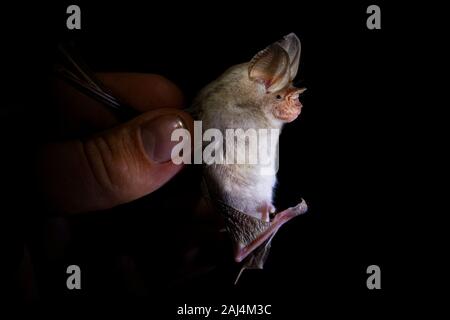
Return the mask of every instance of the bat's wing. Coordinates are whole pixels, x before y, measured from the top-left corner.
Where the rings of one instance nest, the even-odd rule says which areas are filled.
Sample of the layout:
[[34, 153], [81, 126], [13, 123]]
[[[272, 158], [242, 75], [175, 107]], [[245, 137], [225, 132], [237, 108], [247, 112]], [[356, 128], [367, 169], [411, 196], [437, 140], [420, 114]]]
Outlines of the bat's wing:
[[245, 258], [243, 262], [239, 273], [234, 283], [236, 285], [242, 273], [246, 269], [263, 269], [266, 260], [269, 254], [271, 245], [271, 241], [274, 235], [274, 233], [272, 236], [257, 248], [250, 254]]
[[269, 253], [272, 239], [282, 225], [293, 218], [306, 212], [308, 207], [303, 199], [297, 206], [289, 208], [279, 213], [269, 222], [261, 220], [246, 214], [234, 208], [219, 200], [216, 200], [220, 211], [223, 215], [225, 219], [225, 223], [235, 246], [235, 261], [239, 262], [243, 261], [243, 265], [237, 280], [244, 269], [262, 269]]

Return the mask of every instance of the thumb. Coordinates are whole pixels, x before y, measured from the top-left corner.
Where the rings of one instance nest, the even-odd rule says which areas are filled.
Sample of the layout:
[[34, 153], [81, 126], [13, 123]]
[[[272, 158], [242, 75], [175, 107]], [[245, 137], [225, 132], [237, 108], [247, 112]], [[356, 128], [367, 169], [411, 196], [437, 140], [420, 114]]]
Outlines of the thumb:
[[131, 201], [150, 193], [162, 186], [181, 169], [183, 165], [175, 165], [171, 160], [172, 147], [180, 142], [171, 140], [171, 135], [174, 129], [181, 128], [187, 128], [192, 134], [192, 120], [189, 115], [177, 109], [166, 108], [152, 110], [126, 123], [82, 141], [76, 140], [46, 145], [40, 153], [38, 161], [38, 170], [44, 196], [50, 207], [58, 212], [69, 213], [82, 212], [107, 209], [117, 205]]

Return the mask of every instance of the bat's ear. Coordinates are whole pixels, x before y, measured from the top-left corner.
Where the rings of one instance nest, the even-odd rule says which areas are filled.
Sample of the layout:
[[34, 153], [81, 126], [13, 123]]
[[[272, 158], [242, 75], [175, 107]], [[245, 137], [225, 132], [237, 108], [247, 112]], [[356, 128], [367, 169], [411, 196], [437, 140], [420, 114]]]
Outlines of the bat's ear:
[[301, 44], [299, 39], [294, 33], [290, 33], [277, 43], [288, 53], [290, 64], [290, 82], [294, 79], [298, 71], [300, 58], [301, 48]]
[[281, 47], [279, 43], [275, 43], [256, 54], [249, 63], [248, 73], [250, 79], [264, 84], [267, 92], [272, 92], [277, 91], [285, 87], [290, 82], [290, 65], [289, 56], [286, 50]]

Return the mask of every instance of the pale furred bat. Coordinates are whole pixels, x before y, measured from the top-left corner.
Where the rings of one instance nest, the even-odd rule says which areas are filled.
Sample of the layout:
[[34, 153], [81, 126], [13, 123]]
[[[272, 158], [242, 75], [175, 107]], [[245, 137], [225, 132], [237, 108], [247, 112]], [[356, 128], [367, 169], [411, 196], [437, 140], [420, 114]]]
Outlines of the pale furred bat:
[[[305, 89], [296, 88], [291, 84], [298, 71], [300, 55], [300, 42], [296, 35], [291, 33], [258, 53], [249, 62], [233, 66], [217, 79], [202, 89], [192, 106], [195, 116], [202, 121], [203, 129], [216, 128], [223, 132], [227, 129], [281, 129], [285, 123], [291, 122], [299, 116], [302, 106], [298, 97]], [[221, 212], [234, 245], [234, 257], [236, 262], [244, 261], [243, 268], [262, 268], [268, 254], [272, 238], [280, 227], [291, 218], [306, 212], [307, 207], [304, 199], [296, 206], [285, 210], [274, 215], [273, 192], [276, 182], [276, 171], [262, 173], [260, 164], [223, 164], [207, 164], [204, 169], [205, 183], [211, 200], [217, 210]], [[276, 164], [277, 150], [272, 149], [266, 156], [270, 158], [272, 164]], [[248, 146], [235, 144], [232, 151], [238, 153], [247, 152], [241, 148]], [[276, 138], [278, 144], [278, 134]]]
[[[224, 74], [201, 90], [190, 109], [194, 117], [202, 121], [203, 130], [213, 128], [225, 133], [226, 129], [278, 129], [275, 139], [277, 145], [279, 132], [283, 125], [294, 120], [299, 116], [302, 106], [298, 97], [306, 88], [296, 88], [291, 84], [298, 71], [300, 55], [300, 42], [296, 35], [291, 33], [258, 53], [248, 62], [231, 67]], [[277, 149], [269, 149], [269, 153], [264, 153], [271, 167], [262, 174], [262, 166], [267, 170], [266, 161], [255, 164], [207, 164], [204, 169], [204, 179], [209, 199], [222, 215], [234, 246], [234, 257], [236, 262], [244, 261], [241, 271], [247, 268], [262, 268], [269, 252], [271, 241], [278, 229], [286, 222], [307, 211], [307, 205], [303, 200], [297, 205], [276, 214], [273, 204], [273, 191], [276, 181]], [[69, 62], [69, 68], [62, 64], [56, 70], [59, 75], [81, 90], [109, 107], [125, 119], [135, 116], [137, 112], [119, 101], [100, 86], [88, 70], [63, 47], [60, 47], [63, 58]], [[239, 154], [245, 153], [247, 145], [235, 144], [230, 151]]]

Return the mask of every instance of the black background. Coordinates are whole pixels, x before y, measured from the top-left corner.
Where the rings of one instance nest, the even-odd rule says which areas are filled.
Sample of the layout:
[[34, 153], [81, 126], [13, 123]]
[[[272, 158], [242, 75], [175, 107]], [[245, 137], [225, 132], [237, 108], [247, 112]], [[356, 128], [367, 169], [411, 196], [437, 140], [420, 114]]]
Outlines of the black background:
[[[73, 238], [64, 256], [55, 262], [42, 257], [45, 219], [33, 205], [33, 196], [15, 192], [21, 182], [11, 182], [12, 213], [25, 210], [26, 214], [13, 222], [18, 231], [13, 244], [20, 256], [23, 241], [30, 242], [36, 265], [40, 302], [60, 300], [69, 304], [96, 301], [142, 302], [148, 309], [162, 312], [162, 318], [174, 318], [177, 305], [258, 304], [272, 304], [275, 318], [301, 314], [311, 307], [317, 312], [355, 313], [363, 316], [384, 310], [404, 294], [406, 256], [409, 250], [400, 182], [404, 177], [400, 156], [403, 148], [399, 115], [403, 113], [401, 98], [405, 58], [399, 51], [407, 46], [406, 31], [398, 20], [402, 10], [378, 1], [382, 11], [382, 30], [366, 29], [366, 7], [372, 3], [333, 3], [297, 1], [272, 4], [215, 3], [201, 4], [137, 4], [125, 2], [119, 4], [79, 2], [82, 12], [82, 31], [65, 30], [66, 3], [46, 7], [38, 5], [10, 8], [11, 16], [6, 20], [7, 42], [4, 66], [11, 86], [6, 95], [9, 117], [31, 124], [26, 128], [45, 131], [45, 85], [55, 45], [60, 41], [75, 40], [85, 60], [96, 71], [123, 71], [160, 73], [178, 84], [186, 96], [187, 104], [201, 88], [231, 65], [247, 61], [258, 51], [288, 33], [295, 32], [302, 42], [301, 62], [297, 80], [309, 89], [301, 98], [304, 108], [299, 119], [286, 126], [281, 137], [279, 183], [276, 193], [276, 206], [281, 209], [296, 204], [301, 196], [308, 202], [310, 211], [281, 229], [274, 240], [271, 254], [264, 270], [246, 272], [237, 286], [231, 285], [237, 269], [226, 262], [230, 256], [223, 254], [222, 265], [214, 271], [180, 283], [172, 284], [177, 263], [170, 248], [176, 245], [182, 229], [196, 228], [186, 221], [191, 193], [199, 186], [198, 169], [187, 170], [156, 193], [136, 202], [113, 210], [70, 218]], [[124, 255], [132, 258], [141, 277], [137, 287], [130, 286], [115, 268], [117, 260]], [[67, 264], [80, 264], [83, 274], [83, 289], [77, 293], [64, 290]], [[382, 290], [368, 290], [366, 268], [372, 264], [380, 265], [382, 273]], [[13, 167], [25, 162], [23, 147], [17, 148], [14, 141], [7, 144], [17, 152], [4, 161]], [[5, 125], [6, 131], [18, 125], [14, 120]], [[172, 224], [174, 220], [180, 221], [176, 228]], [[357, 306], [366, 309], [359, 313]]]

